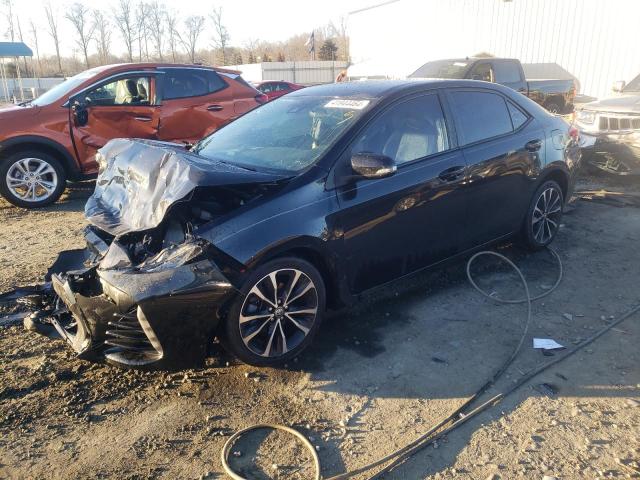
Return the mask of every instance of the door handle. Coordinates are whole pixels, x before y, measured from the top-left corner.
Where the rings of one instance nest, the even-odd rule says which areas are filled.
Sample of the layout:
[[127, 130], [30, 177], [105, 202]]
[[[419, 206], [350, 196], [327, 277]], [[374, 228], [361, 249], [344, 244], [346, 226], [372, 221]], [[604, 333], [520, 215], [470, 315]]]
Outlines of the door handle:
[[535, 139], [537, 140], [532, 140], [526, 143], [524, 148], [530, 152], [535, 152], [541, 149], [542, 145], [542, 141], [539, 139]]
[[463, 176], [465, 172], [465, 166], [453, 166], [439, 173], [438, 178], [446, 182], [451, 182], [456, 180]]
[[219, 111], [223, 110], [224, 107], [220, 105], [214, 104], [216, 105], [211, 105], [207, 107], [207, 110], [210, 111]]
[[144, 116], [138, 116], [134, 117], [135, 120], [143, 122], [150, 122], [152, 119], [150, 117]]

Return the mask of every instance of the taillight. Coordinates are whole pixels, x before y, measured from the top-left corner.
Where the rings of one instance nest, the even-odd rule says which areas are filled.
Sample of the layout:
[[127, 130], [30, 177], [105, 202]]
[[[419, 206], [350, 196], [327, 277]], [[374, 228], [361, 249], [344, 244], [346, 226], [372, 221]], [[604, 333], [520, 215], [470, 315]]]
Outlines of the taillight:
[[261, 94], [263, 93], [256, 95], [255, 98], [256, 102], [260, 104], [263, 104], [268, 102], [268, 96], [265, 94]]

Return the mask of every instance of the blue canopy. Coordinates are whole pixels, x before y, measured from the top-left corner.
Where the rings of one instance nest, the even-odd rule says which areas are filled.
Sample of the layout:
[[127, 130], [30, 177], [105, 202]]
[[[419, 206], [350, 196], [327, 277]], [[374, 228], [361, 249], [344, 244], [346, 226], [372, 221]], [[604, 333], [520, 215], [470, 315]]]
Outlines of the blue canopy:
[[33, 52], [25, 43], [21, 42], [0, 42], [0, 57], [12, 57], [33, 56]]

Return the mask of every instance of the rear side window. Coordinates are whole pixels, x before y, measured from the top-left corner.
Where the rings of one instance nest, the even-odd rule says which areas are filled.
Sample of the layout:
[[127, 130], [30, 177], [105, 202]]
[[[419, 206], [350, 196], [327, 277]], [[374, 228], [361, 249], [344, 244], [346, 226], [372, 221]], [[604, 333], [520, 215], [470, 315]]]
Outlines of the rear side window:
[[521, 81], [520, 70], [518, 66], [515, 62], [503, 61], [499, 61], [494, 63], [494, 67], [495, 83], [516, 83]]
[[512, 122], [513, 128], [515, 131], [526, 122], [528, 118], [526, 114], [512, 103], [507, 100], [507, 103]]
[[401, 164], [447, 150], [449, 147], [445, 120], [437, 94], [430, 94], [404, 101], [391, 107], [374, 120], [365, 128], [351, 148], [352, 154], [359, 153], [372, 153], [384, 155], [393, 159], [397, 164]]
[[185, 69], [171, 69], [166, 71], [164, 78], [164, 93], [163, 97], [165, 100], [201, 96], [216, 92], [226, 87], [226, 82], [215, 72], [211, 70]]
[[513, 129], [509, 112], [505, 101], [500, 95], [488, 92], [472, 91], [453, 91], [451, 95], [453, 111], [460, 129], [459, 133], [461, 144], [465, 145], [511, 132]]

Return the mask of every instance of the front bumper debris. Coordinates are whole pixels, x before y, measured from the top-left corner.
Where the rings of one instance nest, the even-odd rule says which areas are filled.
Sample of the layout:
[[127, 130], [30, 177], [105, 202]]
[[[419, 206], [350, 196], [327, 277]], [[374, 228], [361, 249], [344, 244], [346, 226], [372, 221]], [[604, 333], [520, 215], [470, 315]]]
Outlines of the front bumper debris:
[[580, 146], [582, 150], [584, 160], [591, 165], [613, 174], [620, 175], [640, 175], [640, 130], [620, 133], [600, 133], [580, 132]]
[[[196, 241], [167, 249], [135, 267], [123, 259], [116, 240], [104, 250], [100, 239], [89, 234], [87, 240], [94, 259], [86, 262], [84, 268], [51, 275], [53, 294], [48, 302], [49, 308], [46, 318], [61, 336], [82, 359], [103, 360], [113, 364], [129, 367], [151, 367], [168, 368], [197, 364], [205, 357], [219, 319], [220, 310], [232, 296], [235, 289], [220, 271], [212, 260], [202, 255], [191, 255], [201, 252], [204, 241]], [[78, 251], [78, 255], [87, 256], [86, 252]]]

